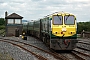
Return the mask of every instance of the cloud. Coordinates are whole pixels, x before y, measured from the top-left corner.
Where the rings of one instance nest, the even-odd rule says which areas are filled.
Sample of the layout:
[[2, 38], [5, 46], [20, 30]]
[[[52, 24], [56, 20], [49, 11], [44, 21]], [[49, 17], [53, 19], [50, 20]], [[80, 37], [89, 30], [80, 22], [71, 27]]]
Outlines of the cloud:
[[50, 0], [26, 0], [28, 1], [22, 0], [5, 0], [7, 1], [1, 0], [0, 2], [0, 6], [4, 8], [0, 8], [0, 17], [5, 17], [4, 14], [5, 11], [8, 11], [9, 15], [10, 14], [14, 12], [17, 13], [22, 16], [23, 16], [25, 20], [35, 20], [41, 18], [42, 18], [47, 15], [52, 13], [60, 11], [69, 12], [75, 14], [79, 22], [80, 21], [85, 21], [86, 19], [86, 21], [90, 20], [89, 14], [90, 12], [90, 8], [89, 10], [90, 6], [90, 2], [89, 4], [90, 0], [52, 0], [54, 1]]

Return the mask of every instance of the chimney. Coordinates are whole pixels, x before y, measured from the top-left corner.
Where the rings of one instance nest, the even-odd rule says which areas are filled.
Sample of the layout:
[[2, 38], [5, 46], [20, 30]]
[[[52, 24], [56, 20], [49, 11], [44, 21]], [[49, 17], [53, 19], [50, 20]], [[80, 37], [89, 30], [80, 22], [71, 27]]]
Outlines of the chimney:
[[8, 14], [6, 10], [5, 15], [6, 18]]

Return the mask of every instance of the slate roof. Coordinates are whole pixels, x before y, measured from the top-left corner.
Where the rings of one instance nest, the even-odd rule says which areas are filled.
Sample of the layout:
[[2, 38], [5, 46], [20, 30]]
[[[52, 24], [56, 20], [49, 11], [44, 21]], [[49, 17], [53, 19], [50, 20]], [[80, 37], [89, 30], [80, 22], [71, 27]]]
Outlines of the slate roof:
[[12, 14], [4, 18], [9, 19], [22, 19], [23, 17], [15, 13], [12, 13]]

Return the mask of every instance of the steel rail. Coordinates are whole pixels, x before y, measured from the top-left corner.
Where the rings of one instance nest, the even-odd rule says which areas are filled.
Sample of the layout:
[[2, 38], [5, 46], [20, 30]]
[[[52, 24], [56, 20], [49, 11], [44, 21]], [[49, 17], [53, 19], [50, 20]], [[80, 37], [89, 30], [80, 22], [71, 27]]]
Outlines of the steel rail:
[[46, 58], [36, 54], [29, 50], [19, 45], [8, 41], [0, 40], [1, 41], [9, 43], [13, 45], [21, 48], [24, 49], [24, 50], [29, 52], [40, 60], [49, 60], [47, 59]]
[[4, 39], [4, 40], [8, 41], [6, 40], [11, 41], [18, 42], [26, 45], [31, 46], [40, 50], [45, 52], [46, 53], [50, 54], [51, 55], [57, 59], [64, 60], [70, 60], [64, 56], [63, 56], [59, 54], [50, 52], [42, 49], [38, 47], [34, 46], [33, 45], [22, 42], [13, 40], [8, 39]]
[[72, 50], [72, 54], [78, 59], [81, 60], [85, 60], [85, 59], [81, 57], [73, 51]]

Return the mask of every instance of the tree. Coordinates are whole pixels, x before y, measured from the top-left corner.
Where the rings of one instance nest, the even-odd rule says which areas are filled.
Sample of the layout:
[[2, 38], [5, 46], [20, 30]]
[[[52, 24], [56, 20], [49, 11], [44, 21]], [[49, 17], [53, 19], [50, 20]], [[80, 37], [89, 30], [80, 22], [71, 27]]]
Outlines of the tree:
[[78, 23], [77, 24], [77, 33], [79, 34], [84, 30], [90, 32], [90, 22], [80, 22]]
[[0, 18], [0, 25], [5, 25], [5, 21], [4, 18]]

